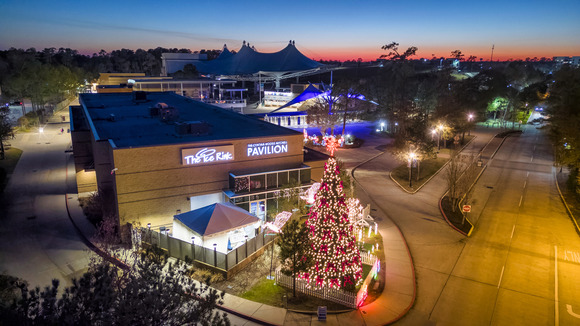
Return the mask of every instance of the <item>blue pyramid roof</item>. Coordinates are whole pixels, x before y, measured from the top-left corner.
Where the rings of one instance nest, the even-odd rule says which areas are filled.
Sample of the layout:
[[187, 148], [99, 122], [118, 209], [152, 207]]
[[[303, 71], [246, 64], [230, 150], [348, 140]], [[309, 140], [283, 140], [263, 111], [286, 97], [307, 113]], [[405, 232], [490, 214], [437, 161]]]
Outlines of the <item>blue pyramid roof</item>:
[[260, 221], [260, 219], [245, 210], [230, 203], [215, 203], [192, 211], [179, 214], [173, 217], [178, 220], [191, 230], [203, 236], [214, 234], [242, 227]]

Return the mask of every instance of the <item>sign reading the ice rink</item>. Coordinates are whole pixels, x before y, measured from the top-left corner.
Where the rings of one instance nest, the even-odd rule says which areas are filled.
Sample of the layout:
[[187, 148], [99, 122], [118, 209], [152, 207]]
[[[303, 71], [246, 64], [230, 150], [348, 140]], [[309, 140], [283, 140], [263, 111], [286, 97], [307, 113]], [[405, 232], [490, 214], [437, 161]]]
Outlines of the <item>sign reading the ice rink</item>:
[[182, 165], [200, 165], [218, 163], [225, 161], [234, 161], [234, 145], [226, 145], [228, 146], [208, 147], [196, 148], [182, 149]]
[[273, 154], [288, 153], [288, 145], [287, 141], [272, 141], [274, 142], [256, 143], [247, 145], [247, 156], [249, 157], [256, 156], [260, 156]]

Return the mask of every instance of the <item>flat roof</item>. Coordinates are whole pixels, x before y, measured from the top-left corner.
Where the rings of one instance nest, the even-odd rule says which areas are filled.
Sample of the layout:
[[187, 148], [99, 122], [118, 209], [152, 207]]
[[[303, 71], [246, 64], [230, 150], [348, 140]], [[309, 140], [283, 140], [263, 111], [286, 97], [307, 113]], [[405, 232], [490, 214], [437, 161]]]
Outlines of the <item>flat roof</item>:
[[[109, 140], [115, 148], [143, 147], [220, 140], [296, 135], [301, 133], [248, 116], [207, 104], [169, 92], [147, 92], [147, 101], [133, 101], [134, 93], [84, 93], [79, 95], [80, 103], [88, 119], [88, 123], [96, 140], [104, 141]], [[191, 121], [201, 121], [210, 125], [210, 132], [204, 135], [178, 134], [175, 122], [189, 122]], [[170, 107], [176, 108], [180, 117], [172, 121], [162, 121], [159, 116], [151, 116], [151, 109], [159, 103], [163, 103]]]

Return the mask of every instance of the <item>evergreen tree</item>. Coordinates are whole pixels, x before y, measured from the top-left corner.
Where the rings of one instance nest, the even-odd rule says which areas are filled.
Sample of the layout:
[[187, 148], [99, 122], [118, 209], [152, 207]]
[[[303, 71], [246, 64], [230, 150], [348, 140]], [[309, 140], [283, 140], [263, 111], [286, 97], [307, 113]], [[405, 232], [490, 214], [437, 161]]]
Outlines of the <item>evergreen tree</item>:
[[296, 278], [307, 266], [307, 261], [305, 254], [308, 244], [308, 231], [305, 225], [297, 220], [292, 220], [285, 224], [279, 236], [280, 238], [278, 244], [280, 248], [280, 259], [282, 262], [282, 273], [293, 278], [293, 296], [296, 297]]
[[315, 202], [310, 212], [309, 218], [306, 223], [309, 232], [310, 246], [307, 255], [311, 261], [311, 265], [304, 274], [303, 277], [309, 280], [310, 286], [317, 288], [325, 287], [354, 289], [358, 282], [362, 280], [362, 269], [360, 253], [357, 247], [352, 225], [349, 221], [348, 212], [342, 184], [339, 176], [340, 172], [335, 158], [331, 157], [326, 164], [320, 188], [315, 198]]

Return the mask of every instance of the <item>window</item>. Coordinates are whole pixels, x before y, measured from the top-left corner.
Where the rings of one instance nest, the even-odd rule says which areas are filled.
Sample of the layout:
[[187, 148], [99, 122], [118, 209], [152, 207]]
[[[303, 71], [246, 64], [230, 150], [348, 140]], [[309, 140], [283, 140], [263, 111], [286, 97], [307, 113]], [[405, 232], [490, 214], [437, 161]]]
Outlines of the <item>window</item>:
[[296, 170], [291, 170], [293, 171], [289, 171], [289, 184], [294, 184], [298, 183], [299, 179], [298, 180], [299, 172]]
[[278, 187], [281, 187], [288, 184], [288, 171], [283, 171], [285, 172], [279, 172], [278, 175]]
[[237, 193], [244, 192], [248, 192], [249, 190], [249, 177], [239, 177], [235, 179], [235, 187], [234, 192]]
[[267, 188], [271, 189], [272, 188], [278, 188], [277, 175], [276, 173], [269, 173], [271, 174], [267, 174]]
[[265, 177], [265, 175], [256, 175], [250, 177], [250, 189], [251, 191], [264, 190], [266, 186]]

